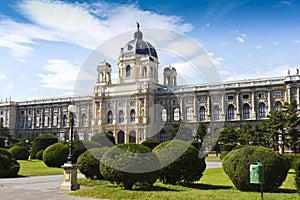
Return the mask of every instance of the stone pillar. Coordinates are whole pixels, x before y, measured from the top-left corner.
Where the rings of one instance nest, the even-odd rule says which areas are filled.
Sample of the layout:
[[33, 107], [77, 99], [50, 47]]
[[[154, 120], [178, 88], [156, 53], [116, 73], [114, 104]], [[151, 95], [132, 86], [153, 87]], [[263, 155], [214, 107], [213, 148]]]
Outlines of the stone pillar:
[[77, 164], [73, 164], [65, 163], [62, 167], [64, 170], [64, 181], [61, 185], [60, 188], [62, 190], [67, 190], [71, 191], [80, 189], [80, 185], [77, 182], [77, 172], [78, 166]]

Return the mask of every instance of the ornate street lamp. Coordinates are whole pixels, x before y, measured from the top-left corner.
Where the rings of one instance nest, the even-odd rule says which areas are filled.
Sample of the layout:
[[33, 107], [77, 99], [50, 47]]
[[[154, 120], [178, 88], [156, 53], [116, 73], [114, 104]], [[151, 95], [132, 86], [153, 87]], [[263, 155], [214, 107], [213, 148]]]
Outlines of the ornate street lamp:
[[64, 170], [64, 182], [62, 183], [60, 188], [63, 190], [77, 190], [81, 187], [80, 186], [77, 182], [77, 172], [78, 166], [74, 161], [72, 154], [73, 142], [73, 136], [74, 118], [74, 114], [76, 114], [77, 108], [75, 105], [72, 104], [68, 106], [69, 117], [70, 127], [69, 153], [67, 159], [67, 163], [65, 163], [62, 167]]
[[283, 154], [284, 152], [284, 142], [282, 136], [282, 131], [283, 133], [282, 128], [279, 128], [278, 131], [279, 135], [278, 133], [278, 140], [279, 154]]

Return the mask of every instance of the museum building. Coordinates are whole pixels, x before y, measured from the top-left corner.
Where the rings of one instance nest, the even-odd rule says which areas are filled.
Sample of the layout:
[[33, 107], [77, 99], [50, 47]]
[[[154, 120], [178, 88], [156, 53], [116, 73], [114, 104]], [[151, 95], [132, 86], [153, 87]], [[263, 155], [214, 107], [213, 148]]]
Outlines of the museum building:
[[121, 50], [118, 60], [118, 83], [112, 83], [112, 66], [106, 62], [99, 63], [95, 68], [97, 75], [93, 94], [86, 96], [37, 99], [29, 101], [14, 102], [10, 100], [0, 101], [0, 124], [10, 129], [15, 138], [29, 135], [52, 134], [57, 135], [60, 141], [68, 139], [69, 124], [68, 115], [68, 105], [74, 104], [78, 107], [74, 119], [74, 127], [77, 138], [81, 140], [89, 140], [93, 134], [104, 131], [113, 133], [117, 143], [140, 143], [148, 138], [153, 138], [160, 142], [168, 140], [168, 125], [179, 121], [193, 125], [203, 122], [207, 124], [209, 132], [213, 134], [216, 130], [212, 124], [230, 125], [238, 127], [246, 123], [256, 123], [267, 118], [269, 112], [273, 110], [280, 110], [283, 103], [295, 100], [299, 103], [300, 84], [300, 76], [298, 71], [293, 76], [289, 73], [285, 76], [209, 84], [177, 85], [177, 70], [170, 65], [163, 70], [163, 83], [159, 83], [158, 78], [159, 59], [155, 48], [149, 43], [143, 40], [143, 34], [138, 26], [133, 38]]

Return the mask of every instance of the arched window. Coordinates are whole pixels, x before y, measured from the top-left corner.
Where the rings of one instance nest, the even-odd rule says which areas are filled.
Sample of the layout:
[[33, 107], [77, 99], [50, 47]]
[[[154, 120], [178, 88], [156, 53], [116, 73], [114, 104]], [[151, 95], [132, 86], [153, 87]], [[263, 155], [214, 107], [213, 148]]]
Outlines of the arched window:
[[0, 122], [0, 126], [3, 127], [4, 125], [4, 120], [1, 116]]
[[280, 111], [281, 111], [281, 109], [282, 103], [278, 101], [278, 102], [275, 103], [275, 110]]
[[173, 113], [173, 117], [174, 121], [179, 121], [180, 119], [180, 109], [179, 108], [175, 108]]
[[66, 114], [64, 115], [63, 116], [63, 125], [62, 123], [63, 127], [65, 127], [67, 126], [67, 123], [68, 119]]
[[134, 131], [130, 131], [129, 136], [129, 143], [136, 143], [136, 132]]
[[130, 115], [130, 122], [133, 123], [135, 122], [135, 110], [131, 110]]
[[32, 126], [32, 117], [28, 117], [27, 120], [27, 128], [31, 128]]
[[193, 117], [193, 111], [191, 107], [188, 107], [186, 111], [186, 120], [188, 121], [192, 121]]
[[167, 120], [167, 110], [166, 109], [162, 109], [161, 115], [163, 123], [164, 122], [168, 121]]
[[228, 106], [227, 116], [229, 120], [234, 119], [234, 107], [232, 104]]
[[200, 108], [199, 117], [200, 121], [204, 121], [206, 117], [206, 111], [204, 106], [201, 106]]
[[264, 103], [260, 103], [259, 106], [259, 117], [262, 118], [266, 117], [266, 107]]
[[59, 116], [55, 115], [53, 117], [53, 127], [56, 127], [58, 123], [58, 117]]
[[123, 131], [119, 131], [117, 135], [118, 139], [117, 137], [118, 144], [123, 144], [125, 141], [125, 133]]
[[167, 139], [167, 135], [165, 130], [161, 130], [160, 135], [160, 142], [165, 142]]
[[126, 77], [130, 77], [131, 73], [131, 69], [130, 65], [127, 65], [126, 70]]
[[143, 76], [146, 77], [147, 75], [147, 68], [145, 66], [143, 69]]
[[107, 115], [107, 124], [112, 124], [113, 122], [113, 116], [112, 111], [109, 111]]
[[123, 110], [120, 110], [119, 113], [119, 123], [124, 123], [124, 114]]
[[249, 119], [250, 117], [250, 108], [249, 104], [244, 104], [243, 109], [243, 119]]
[[220, 118], [220, 109], [218, 105], [216, 105], [213, 109], [213, 119], [215, 120], [219, 120]]
[[86, 126], [87, 126], [87, 118], [86, 114], [83, 114], [82, 116], [81, 123], [83, 127]]
[[49, 116], [45, 116], [44, 119], [44, 126], [47, 127], [48, 127], [49, 123]]

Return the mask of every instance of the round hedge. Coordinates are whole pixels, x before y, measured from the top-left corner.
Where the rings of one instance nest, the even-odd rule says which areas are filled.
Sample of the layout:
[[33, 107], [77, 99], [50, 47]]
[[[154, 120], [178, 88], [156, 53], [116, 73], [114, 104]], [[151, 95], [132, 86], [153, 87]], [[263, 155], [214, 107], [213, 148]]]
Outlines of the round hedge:
[[29, 153], [26, 147], [21, 146], [17, 145], [14, 146], [9, 149], [9, 150], [15, 158], [17, 160], [28, 160], [29, 154]]
[[61, 143], [56, 143], [46, 148], [43, 154], [43, 160], [45, 164], [49, 167], [55, 167], [60, 168], [63, 164], [67, 162], [67, 158], [69, 151], [68, 147], [65, 145]]
[[[87, 149], [83, 143], [82, 141], [77, 140], [73, 142], [73, 146], [72, 153], [74, 163], [76, 163], [79, 156], [87, 150]], [[68, 149], [69, 148], [69, 144], [67, 144]]]
[[115, 145], [115, 140], [114, 136], [110, 133], [106, 132], [101, 132], [96, 134], [91, 137], [91, 141], [97, 142], [98, 143], [102, 146], [106, 146], [111, 147]]
[[100, 173], [99, 164], [100, 164], [100, 160], [104, 154], [105, 152], [109, 150], [109, 147], [103, 147], [101, 148], [96, 148], [90, 149], [86, 151], [78, 157], [77, 163], [79, 167], [80, 172], [85, 175], [86, 178], [95, 179], [103, 179], [103, 177]]
[[43, 160], [43, 154], [45, 150], [41, 150], [37, 152], [36, 157], [38, 160]]
[[14, 157], [7, 149], [1, 148], [0, 149], [0, 178], [12, 177], [16, 177], [18, 173], [20, 168], [20, 164], [18, 163]]
[[264, 191], [270, 191], [281, 186], [286, 177], [290, 167], [288, 159], [271, 150], [267, 148], [256, 146], [249, 146], [231, 151], [224, 159], [222, 163], [224, 171], [229, 177], [237, 189], [244, 191], [260, 191], [260, 184], [250, 184], [250, 164], [257, 162], [261, 162], [264, 167], [264, 181], [265, 179], [264, 187]]
[[160, 144], [160, 143], [153, 139], [149, 139], [147, 140], [146, 140], [143, 142], [141, 144], [153, 150], [156, 146]]
[[104, 154], [100, 161], [100, 171], [104, 178], [112, 182], [123, 185], [125, 189], [132, 189], [133, 185], [138, 184], [145, 187], [148, 186], [152, 186], [159, 176], [159, 172], [160, 164], [158, 159], [154, 153], [151, 153], [151, 149], [140, 144], [128, 143], [130, 144], [119, 144], [112, 147]]
[[206, 167], [205, 157], [199, 157], [199, 151], [195, 147], [188, 143], [180, 140], [171, 140], [162, 143], [153, 149], [160, 161], [163, 167], [160, 171], [160, 178], [164, 183], [175, 184], [181, 182], [192, 182], [200, 180]]
[[45, 135], [41, 135], [37, 137], [33, 140], [33, 143], [32, 148], [30, 152], [30, 157], [31, 159], [35, 159], [38, 151], [46, 149], [49, 146], [53, 144], [58, 142], [58, 140], [56, 136], [47, 134]]

